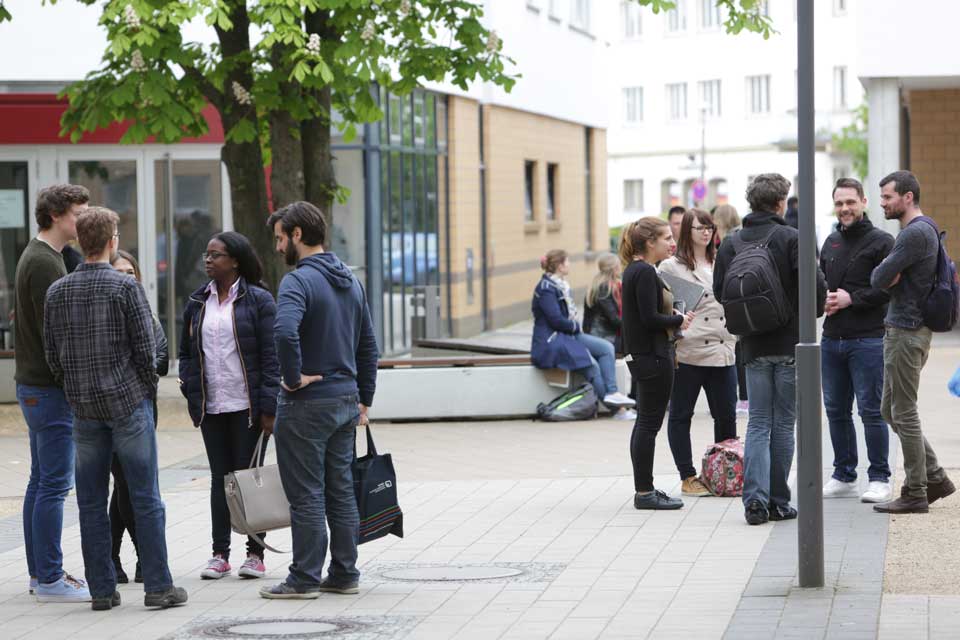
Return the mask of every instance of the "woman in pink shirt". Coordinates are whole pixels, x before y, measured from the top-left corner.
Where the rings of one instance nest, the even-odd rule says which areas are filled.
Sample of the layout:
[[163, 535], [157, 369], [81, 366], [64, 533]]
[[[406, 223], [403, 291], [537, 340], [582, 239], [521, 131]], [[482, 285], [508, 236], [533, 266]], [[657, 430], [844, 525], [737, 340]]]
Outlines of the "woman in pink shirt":
[[[224, 491], [224, 476], [231, 471], [248, 468], [261, 432], [268, 436], [272, 433], [279, 385], [279, 368], [274, 345], [274, 325], [276, 306], [273, 296], [261, 282], [262, 266], [249, 241], [239, 233], [225, 232], [216, 235], [209, 241], [203, 259], [210, 282], [192, 294], [184, 311], [179, 353], [180, 389], [187, 399], [189, 411], [195, 425], [200, 426], [211, 472], [211, 505], [213, 554], [200, 576], [205, 579], [219, 579], [233, 572], [229, 562], [231, 533], [230, 518]], [[249, 536], [247, 544], [247, 557], [237, 573], [242, 577], [253, 578], [265, 576], [263, 544]]]

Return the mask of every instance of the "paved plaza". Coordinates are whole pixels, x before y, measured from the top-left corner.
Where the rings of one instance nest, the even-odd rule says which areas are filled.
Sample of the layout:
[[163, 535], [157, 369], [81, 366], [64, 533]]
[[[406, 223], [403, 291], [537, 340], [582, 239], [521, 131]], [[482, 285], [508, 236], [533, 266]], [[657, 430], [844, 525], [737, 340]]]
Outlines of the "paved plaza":
[[[167, 540], [174, 581], [189, 591], [189, 605], [159, 612], [143, 608], [141, 585], [121, 585], [122, 607], [108, 612], [92, 612], [88, 605], [39, 604], [29, 595], [18, 507], [30, 468], [26, 436], [10, 428], [0, 440], [0, 611], [0, 638], [19, 638], [326, 638], [367, 639], [619, 638], [748, 639], [759, 638], [926, 639], [960, 637], [960, 576], [931, 592], [889, 593], [890, 571], [910, 571], [910, 567], [884, 565], [894, 526], [900, 539], [912, 543], [911, 519], [892, 521], [855, 500], [826, 501], [826, 588], [799, 590], [796, 579], [797, 539], [795, 521], [748, 528], [739, 499], [684, 497], [685, 509], [673, 512], [641, 512], [633, 509], [628, 444], [631, 425], [607, 419], [583, 423], [553, 424], [519, 421], [374, 425], [379, 450], [393, 453], [407, 537], [389, 537], [361, 546], [361, 590], [358, 596], [323, 595], [312, 601], [268, 601], [257, 596], [258, 587], [283, 579], [289, 556], [267, 553], [267, 579], [203, 581], [198, 576], [210, 553], [208, 471], [199, 433], [185, 424], [160, 430], [161, 485], [167, 509]], [[947, 395], [944, 384], [960, 358], [960, 341], [939, 339], [927, 368], [921, 399], [925, 428], [947, 466], [960, 467], [960, 437], [953, 428], [960, 401]], [[67, 500], [63, 542], [66, 570], [83, 573], [75, 497]], [[679, 486], [663, 429], [656, 457], [657, 486], [678, 496]], [[703, 451], [713, 430], [705, 407], [698, 407], [694, 428], [694, 451]], [[949, 556], [956, 527], [929, 541], [932, 555]], [[289, 531], [270, 533], [269, 542], [280, 549], [290, 549]], [[930, 510], [946, 518], [958, 498], [949, 498]], [[129, 572], [134, 564], [132, 545], [126, 542], [122, 559]], [[233, 535], [234, 565], [244, 550], [241, 537]], [[832, 452], [824, 439], [824, 463], [829, 466]], [[746, 418], [739, 416], [739, 432], [745, 432]]]

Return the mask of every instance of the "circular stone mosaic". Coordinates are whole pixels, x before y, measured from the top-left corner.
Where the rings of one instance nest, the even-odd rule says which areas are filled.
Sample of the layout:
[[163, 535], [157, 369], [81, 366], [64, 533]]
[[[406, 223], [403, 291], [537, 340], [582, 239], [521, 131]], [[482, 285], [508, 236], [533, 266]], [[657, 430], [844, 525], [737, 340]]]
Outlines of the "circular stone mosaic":
[[384, 578], [405, 581], [458, 581], [485, 580], [514, 577], [523, 574], [523, 570], [515, 568], [495, 566], [434, 566], [430, 567], [423, 567], [396, 569], [388, 570], [381, 573]]

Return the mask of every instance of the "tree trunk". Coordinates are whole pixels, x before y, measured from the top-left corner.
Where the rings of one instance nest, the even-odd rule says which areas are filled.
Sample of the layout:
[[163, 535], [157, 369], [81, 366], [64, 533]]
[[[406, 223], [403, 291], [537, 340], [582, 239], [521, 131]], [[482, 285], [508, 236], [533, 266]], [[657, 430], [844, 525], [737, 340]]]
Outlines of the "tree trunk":
[[[331, 90], [329, 86], [314, 92], [314, 97], [318, 100], [320, 114], [314, 118], [301, 122], [301, 139], [303, 152], [304, 186], [305, 199], [314, 204], [322, 211], [328, 222], [328, 229], [332, 224], [332, 205], [334, 193], [337, 185], [330, 146], [331, 140], [330, 132]], [[324, 42], [337, 42], [338, 35], [328, 19], [330, 14], [326, 11], [306, 12], [305, 23], [308, 33], [317, 33]], [[328, 233], [327, 243], [329, 246], [332, 233]]]
[[[293, 202], [305, 199], [304, 186], [304, 161], [299, 122], [286, 110], [275, 110], [270, 113], [271, 176], [270, 180], [272, 204], [274, 210]], [[286, 51], [279, 45], [275, 45], [272, 54], [272, 61], [275, 69], [282, 69]], [[277, 89], [285, 99], [297, 96], [297, 88], [291, 82], [283, 82]]]
[[[226, 141], [221, 152], [221, 158], [227, 168], [230, 184], [234, 225], [236, 230], [248, 238], [262, 261], [264, 268], [264, 280], [274, 292], [284, 269], [282, 262], [275, 254], [272, 231], [265, 227], [268, 211], [263, 159], [259, 139], [248, 142]], [[233, 89], [234, 81], [249, 92], [252, 86], [253, 76], [250, 59], [249, 22], [245, 2], [241, 0], [228, 0], [227, 4], [234, 27], [229, 32], [216, 27], [223, 58], [232, 62], [224, 84], [224, 99], [220, 109], [224, 130], [228, 132], [240, 122], [248, 118], [258, 130], [255, 104], [241, 104]]]

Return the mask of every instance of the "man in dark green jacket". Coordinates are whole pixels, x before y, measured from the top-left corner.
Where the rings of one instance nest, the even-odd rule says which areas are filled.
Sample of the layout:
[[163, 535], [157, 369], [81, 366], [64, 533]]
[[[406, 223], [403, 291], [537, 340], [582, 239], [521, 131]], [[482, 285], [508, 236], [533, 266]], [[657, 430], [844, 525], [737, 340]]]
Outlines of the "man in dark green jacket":
[[45, 359], [43, 339], [44, 302], [48, 287], [68, 273], [61, 252], [68, 241], [76, 239], [76, 218], [87, 206], [90, 194], [84, 187], [65, 184], [44, 188], [38, 195], [35, 215], [39, 229], [38, 235], [29, 242], [18, 262], [15, 278], [16, 303], [15, 338], [16, 392], [29, 432], [31, 459], [31, 470], [23, 507], [24, 538], [30, 579], [30, 589], [41, 602], [87, 602], [91, 597], [84, 582], [65, 573], [62, 566], [61, 538], [64, 501], [74, 482], [74, 466], [73, 415], [62, 388], [58, 385]]

